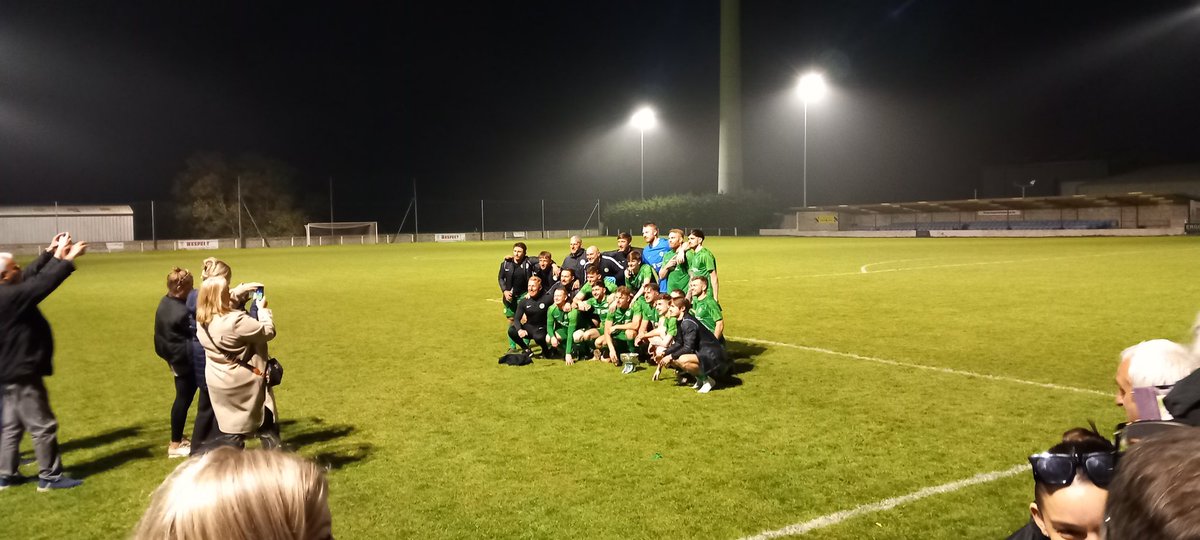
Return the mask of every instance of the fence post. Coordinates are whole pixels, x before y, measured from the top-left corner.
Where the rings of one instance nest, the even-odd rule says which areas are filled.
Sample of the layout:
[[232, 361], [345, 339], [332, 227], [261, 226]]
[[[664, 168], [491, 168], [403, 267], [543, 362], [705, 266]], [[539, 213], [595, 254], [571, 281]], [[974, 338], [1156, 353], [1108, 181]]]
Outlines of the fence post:
[[481, 230], [480, 240], [483, 241], [486, 232], [485, 225], [485, 220], [484, 201], [482, 198], [480, 201], [480, 214], [481, 218], [480, 225], [480, 232]]

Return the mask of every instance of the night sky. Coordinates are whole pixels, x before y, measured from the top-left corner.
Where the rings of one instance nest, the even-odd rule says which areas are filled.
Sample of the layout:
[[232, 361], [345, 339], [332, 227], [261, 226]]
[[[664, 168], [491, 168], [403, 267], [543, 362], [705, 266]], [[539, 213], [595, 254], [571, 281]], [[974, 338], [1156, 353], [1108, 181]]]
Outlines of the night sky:
[[[715, 0], [311, 3], [215, 2], [2, 2], [0, 6], [0, 205], [47, 203], [124, 203], [170, 198], [172, 181], [195, 151], [260, 154], [292, 164], [307, 205], [327, 209], [328, 178], [334, 178], [337, 218], [398, 222], [416, 179], [422, 199], [618, 199], [638, 196], [638, 135], [627, 119], [640, 103], [656, 107], [661, 125], [646, 136], [646, 194], [716, 191], [720, 4]], [[1200, 2], [892, 1], [743, 1], [742, 54], [746, 185], [799, 202], [802, 106], [791, 92], [798, 73], [814, 67], [825, 72], [833, 88], [828, 99], [808, 109], [809, 202], [823, 204], [969, 197], [985, 166], [1079, 159], [1105, 159], [1117, 170], [1157, 164], [1200, 161]]]

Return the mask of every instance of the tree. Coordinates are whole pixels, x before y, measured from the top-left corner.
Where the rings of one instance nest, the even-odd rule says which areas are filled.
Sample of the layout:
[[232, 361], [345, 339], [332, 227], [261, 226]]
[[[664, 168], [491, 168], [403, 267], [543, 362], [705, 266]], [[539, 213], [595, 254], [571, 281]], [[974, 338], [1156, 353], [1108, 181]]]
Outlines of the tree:
[[238, 182], [240, 177], [244, 222], [243, 228], [250, 234], [255, 233], [250, 217], [264, 236], [288, 236], [300, 234], [307, 219], [295, 205], [291, 184], [293, 170], [284, 163], [259, 156], [246, 155], [231, 161], [217, 153], [196, 153], [187, 159], [185, 170], [176, 177], [174, 191], [178, 205], [177, 216], [183, 228], [199, 236], [238, 236]]

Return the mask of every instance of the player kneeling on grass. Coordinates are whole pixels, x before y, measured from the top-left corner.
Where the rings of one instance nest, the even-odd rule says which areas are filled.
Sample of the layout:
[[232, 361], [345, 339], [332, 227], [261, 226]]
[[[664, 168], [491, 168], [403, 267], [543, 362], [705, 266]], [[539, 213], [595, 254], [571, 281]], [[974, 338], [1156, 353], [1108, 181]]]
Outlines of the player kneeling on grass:
[[715, 377], [723, 376], [729, 370], [730, 362], [723, 347], [715, 335], [690, 313], [691, 303], [685, 298], [673, 299], [667, 315], [677, 320], [677, 335], [672, 345], [657, 359], [659, 364], [681, 370], [695, 377], [696, 381], [694, 387], [701, 393], [707, 393], [716, 386]]
[[631, 307], [632, 292], [626, 287], [622, 286], [617, 289], [605, 320], [604, 325], [603, 345], [608, 349], [610, 361], [615, 364], [619, 357], [624, 364], [623, 373], [630, 373], [636, 369], [637, 358], [633, 342], [640, 324], [640, 314], [636, 314]]
[[541, 289], [541, 279], [535, 275], [529, 277], [526, 294], [522, 295], [518, 300], [513, 323], [508, 329], [509, 338], [527, 354], [532, 354], [527, 340], [534, 340], [542, 349], [542, 354], [546, 355], [549, 349], [547, 341], [547, 300], [543, 295]]
[[607, 317], [610, 304], [607, 294], [607, 286], [602, 282], [591, 286], [585, 285], [591, 293], [590, 298], [583, 300], [577, 297], [576, 304], [577, 309], [582, 313], [578, 315], [580, 323], [589, 325], [588, 328], [577, 331], [574, 341], [578, 343], [589, 341], [594, 341], [594, 359], [599, 360], [608, 353], [601, 340], [604, 322]]
[[547, 324], [547, 340], [551, 347], [564, 355], [565, 363], [571, 366], [574, 362], [575, 348], [576, 344], [574, 338], [577, 329], [579, 312], [573, 308], [572, 304], [568, 301], [569, 292], [562, 288], [552, 290], [553, 305], [548, 309]]
[[1112, 480], [1117, 459], [1117, 449], [1105, 438], [1093, 430], [1076, 428], [1063, 433], [1062, 441], [1046, 451], [1029, 457], [1035, 482], [1035, 501], [1029, 505], [1031, 520], [1027, 525], [1010, 536], [1008, 540], [1081, 539], [1099, 538], [1104, 521], [1104, 511], [1108, 493], [1107, 488]]
[[[665, 350], [670, 347], [676, 332], [677, 320], [668, 316], [671, 300], [668, 296], [663, 295], [656, 298], [654, 307], [655, 311], [652, 327], [644, 325], [645, 331], [640, 332], [634, 343], [641, 342], [646, 343], [648, 355], [652, 358], [656, 358], [662, 355]], [[663, 366], [660, 362], [651, 380], [659, 380]]]

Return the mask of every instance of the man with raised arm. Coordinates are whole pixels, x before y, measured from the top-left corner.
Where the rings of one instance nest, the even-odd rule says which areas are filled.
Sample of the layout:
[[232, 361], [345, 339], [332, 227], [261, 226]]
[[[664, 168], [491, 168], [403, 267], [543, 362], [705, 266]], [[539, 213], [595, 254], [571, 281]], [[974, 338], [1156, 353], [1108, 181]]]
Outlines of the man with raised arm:
[[3, 402], [0, 408], [0, 490], [21, 483], [23, 478], [18, 475], [20, 441], [27, 430], [30, 434], [39, 466], [38, 491], [72, 488], [81, 485], [82, 481], [64, 476], [57, 436], [58, 424], [48, 401], [48, 395], [43, 379], [53, 373], [52, 359], [54, 344], [50, 326], [38, 308], [39, 303], [51, 294], [76, 269], [73, 260], [86, 252], [87, 242], [72, 242], [69, 233], [58, 233], [47, 248], [23, 271], [10, 253], [0, 253], [0, 392]]

